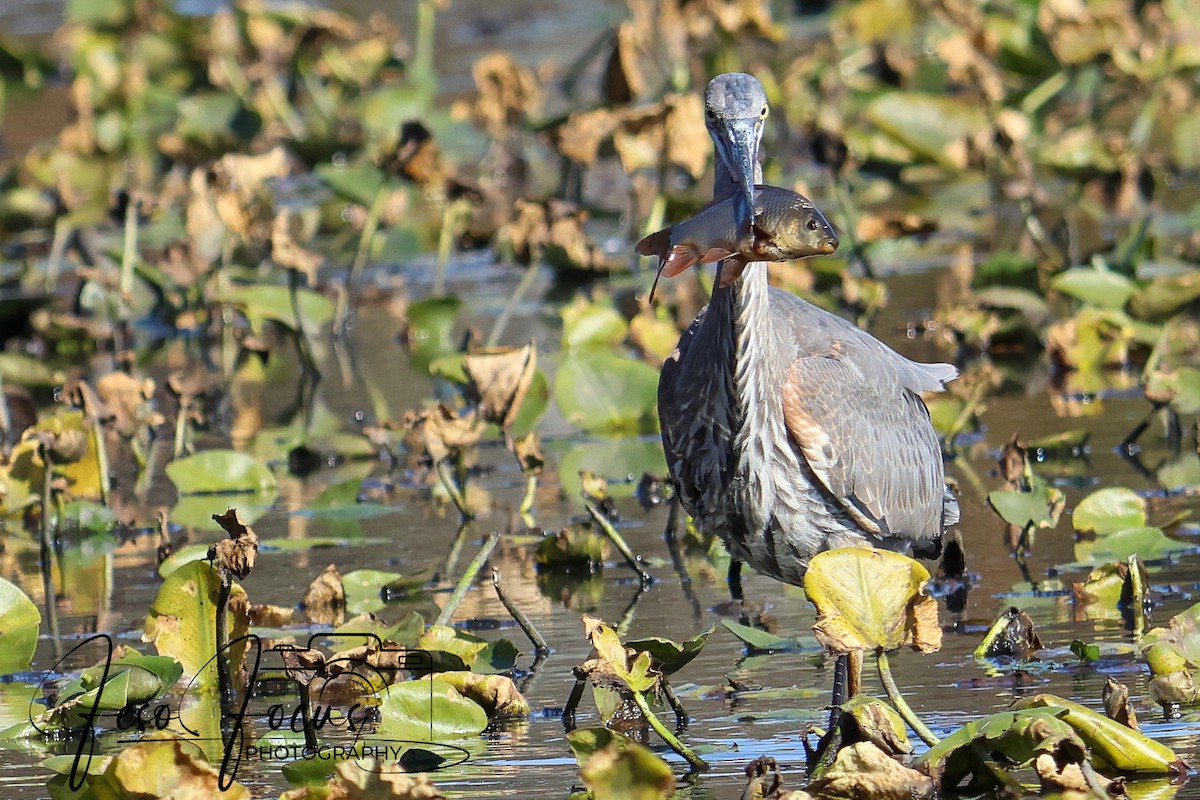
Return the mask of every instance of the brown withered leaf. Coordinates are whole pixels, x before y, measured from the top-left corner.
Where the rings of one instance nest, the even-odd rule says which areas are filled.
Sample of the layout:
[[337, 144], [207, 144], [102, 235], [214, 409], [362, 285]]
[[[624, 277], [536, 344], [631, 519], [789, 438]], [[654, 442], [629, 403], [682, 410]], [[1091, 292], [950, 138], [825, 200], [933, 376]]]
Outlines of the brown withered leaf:
[[1064, 798], [1079, 796], [1086, 798], [1097, 798], [1093, 786], [1103, 792], [1099, 797], [1106, 798], [1125, 797], [1124, 778], [1110, 780], [1098, 774], [1088, 765], [1088, 769], [1091, 773], [1091, 781], [1086, 777], [1080, 764], [1075, 762], [1067, 762], [1060, 767], [1054, 756], [1049, 753], [1042, 753], [1034, 760], [1034, 767], [1040, 779], [1042, 792]]
[[570, 160], [588, 166], [593, 165], [599, 154], [601, 146], [611, 138], [621, 123], [621, 116], [609, 107], [573, 112], [564, 124], [558, 128], [556, 135], [556, 149]]
[[293, 623], [295, 616], [295, 608], [266, 604], [254, 604], [249, 607], [250, 622], [253, 627], [283, 627]]
[[435, 674], [432, 678], [452, 685], [461, 694], [479, 704], [488, 714], [489, 718], [500, 716], [514, 716], [523, 717], [531, 713], [530, 705], [510, 677], [503, 675], [486, 675], [462, 671], [456, 671]]
[[339, 762], [334, 769], [334, 773], [326, 786], [300, 788], [287, 791], [280, 796], [280, 800], [446, 800], [424, 773], [406, 774], [397, 763], [380, 762], [372, 758]]
[[471, 110], [472, 117], [495, 138], [502, 138], [511, 128], [540, 113], [544, 99], [544, 92], [532, 70], [518, 64], [507, 51], [493, 51], [476, 60], [472, 67], [472, 74], [478, 93]]
[[293, 680], [303, 686], [308, 686], [315, 679], [325, 673], [326, 659], [320, 651], [309, 648], [280, 647], [276, 650], [280, 655], [285, 671], [289, 679]]
[[309, 620], [318, 624], [339, 624], [344, 616], [346, 600], [345, 592], [340, 573], [335, 564], [330, 564], [308, 587], [301, 604]]
[[453, 454], [474, 446], [478, 443], [485, 429], [485, 422], [474, 409], [461, 414], [445, 404], [440, 403], [433, 407], [406, 414], [404, 423], [409, 430], [406, 440], [411, 449], [426, 452], [434, 463], [441, 461]]
[[510, 426], [519, 412], [536, 370], [537, 352], [536, 342], [531, 342], [522, 348], [499, 348], [472, 353], [466, 356], [463, 367], [469, 382], [467, 389], [467, 397], [477, 404], [484, 420], [497, 423], [503, 430]]
[[97, 380], [96, 387], [97, 394], [111, 413], [116, 430], [126, 438], [132, 437], [143, 426], [156, 427], [164, 422], [162, 415], [154, 411], [150, 402], [153, 398], [156, 386], [151, 378], [137, 379], [124, 372], [116, 371], [103, 376]]
[[236, 509], [230, 508], [223, 514], [213, 514], [212, 518], [229, 534], [230, 538], [216, 543], [209, 549], [209, 559], [214, 559], [219, 570], [233, 575], [240, 579], [247, 577], [253, 570], [258, 550], [258, 536], [238, 517]]
[[1106, 676], [1106, 684], [1102, 691], [1102, 698], [1107, 716], [1112, 719], [1136, 731], [1140, 730], [1135, 711], [1131, 704], [1128, 688], [1114, 679], [1110, 676]]
[[274, 217], [271, 229], [271, 258], [278, 264], [287, 268], [295, 269], [306, 275], [310, 283], [315, 282], [317, 270], [324, 261], [324, 257], [300, 245], [300, 240], [311, 238], [312, 231], [306, 231], [309, 225], [304, 218], [288, 209], [284, 209]]
[[545, 464], [541, 451], [540, 438], [537, 431], [533, 431], [525, 436], [512, 442], [511, 449], [519, 462], [522, 472], [528, 475], [539, 475]]
[[870, 742], [860, 742], [839, 751], [832, 767], [806, 788], [807, 792], [817, 796], [844, 798], [848, 800], [916, 800], [920, 798], [933, 798], [936, 794], [932, 778], [899, 763]]
[[286, 177], [292, 173], [292, 162], [285, 147], [277, 145], [269, 151], [260, 155], [248, 155], [233, 153], [225, 154], [214, 166], [214, 171], [225, 185], [236, 191], [241, 197], [248, 200], [265, 188], [267, 181]]
[[223, 250], [225, 237], [229, 230], [218, 212], [214, 193], [208, 179], [208, 170], [197, 168], [192, 171], [189, 180], [190, 190], [185, 211], [186, 229], [191, 254], [202, 263], [211, 265], [217, 261]]

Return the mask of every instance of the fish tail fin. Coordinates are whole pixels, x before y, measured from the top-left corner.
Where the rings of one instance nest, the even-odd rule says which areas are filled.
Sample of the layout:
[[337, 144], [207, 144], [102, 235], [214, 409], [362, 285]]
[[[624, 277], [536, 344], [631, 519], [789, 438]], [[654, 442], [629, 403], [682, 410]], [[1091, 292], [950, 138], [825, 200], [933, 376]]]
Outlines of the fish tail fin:
[[657, 256], [660, 260], [665, 261], [671, 248], [670, 239], [670, 227], [648, 235], [638, 241], [634, 248], [635, 252], [641, 255], [652, 256]]

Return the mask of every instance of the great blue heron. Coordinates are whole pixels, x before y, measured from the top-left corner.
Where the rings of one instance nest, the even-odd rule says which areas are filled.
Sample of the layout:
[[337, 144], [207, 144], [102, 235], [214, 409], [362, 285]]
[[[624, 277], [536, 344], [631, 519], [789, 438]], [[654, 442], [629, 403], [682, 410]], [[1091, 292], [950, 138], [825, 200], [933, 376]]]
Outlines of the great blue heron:
[[[917, 363], [907, 359], [846, 320], [768, 284], [766, 263], [748, 264], [738, 280], [716, 289], [661, 370], [658, 404], [666, 460], [681, 501], [699, 529], [720, 536], [733, 557], [778, 580], [799, 585], [812, 556], [827, 549], [865, 543], [898, 550], [936, 543], [958, 516], [958, 503], [945, 484], [940, 445], [920, 393], [940, 390], [958, 374], [953, 365]], [[717, 75], [709, 84], [705, 96], [706, 123], [716, 149], [714, 199], [738, 196], [739, 225], [751, 236], [755, 183], [760, 182], [759, 147], [768, 107], [760, 81], [745, 73]]]

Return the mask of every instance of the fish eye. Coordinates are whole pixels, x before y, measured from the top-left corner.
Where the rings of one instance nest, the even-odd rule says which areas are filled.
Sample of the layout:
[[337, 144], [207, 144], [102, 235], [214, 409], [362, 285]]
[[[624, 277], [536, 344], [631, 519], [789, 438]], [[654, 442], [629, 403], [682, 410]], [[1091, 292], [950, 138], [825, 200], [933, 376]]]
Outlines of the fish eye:
[[706, 115], [709, 120], [715, 119], [715, 114], [712, 108], [706, 108]]
[[815, 219], [809, 219], [806, 226], [809, 231], [816, 231], [819, 226]]

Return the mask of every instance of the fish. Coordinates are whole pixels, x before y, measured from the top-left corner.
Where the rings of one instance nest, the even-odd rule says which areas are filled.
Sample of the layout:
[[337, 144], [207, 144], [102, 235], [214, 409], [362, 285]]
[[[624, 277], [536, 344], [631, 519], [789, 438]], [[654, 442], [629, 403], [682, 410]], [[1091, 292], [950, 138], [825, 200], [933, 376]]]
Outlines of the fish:
[[751, 235], [739, 235], [735, 218], [735, 196], [711, 203], [688, 219], [644, 237], [634, 246], [637, 253], [660, 258], [659, 276], [674, 277], [694, 265], [730, 259], [719, 271], [718, 285], [727, 285], [737, 278], [746, 264], [755, 261], [783, 261], [833, 253], [840, 242], [831, 224], [807, 197], [791, 190], [769, 185], [758, 185], [756, 189], [755, 215]]

